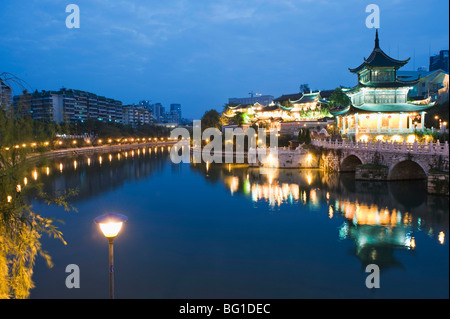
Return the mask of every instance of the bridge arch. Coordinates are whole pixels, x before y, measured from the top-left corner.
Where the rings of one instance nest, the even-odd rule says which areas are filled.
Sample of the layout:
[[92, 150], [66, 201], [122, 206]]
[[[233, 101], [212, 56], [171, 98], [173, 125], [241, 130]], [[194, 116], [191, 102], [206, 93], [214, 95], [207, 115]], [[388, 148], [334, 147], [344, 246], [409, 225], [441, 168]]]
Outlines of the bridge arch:
[[414, 180], [423, 179], [427, 178], [427, 173], [425, 169], [418, 163], [414, 161], [410, 160], [404, 160], [395, 164], [390, 168], [388, 176], [388, 180]]
[[353, 172], [355, 171], [357, 166], [363, 164], [362, 160], [357, 156], [353, 154], [351, 154], [349, 155], [343, 159], [340, 165], [339, 170], [341, 172]]

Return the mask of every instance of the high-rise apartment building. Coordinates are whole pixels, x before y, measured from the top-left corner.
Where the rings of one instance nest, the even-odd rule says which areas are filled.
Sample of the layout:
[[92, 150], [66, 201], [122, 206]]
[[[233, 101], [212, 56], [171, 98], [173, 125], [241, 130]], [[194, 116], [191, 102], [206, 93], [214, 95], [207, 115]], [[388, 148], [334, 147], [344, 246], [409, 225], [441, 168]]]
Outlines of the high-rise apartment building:
[[178, 113], [178, 117], [180, 121], [182, 117], [181, 110], [181, 104], [175, 103], [171, 104], [170, 105], [170, 112], [174, 112]]
[[123, 106], [123, 123], [126, 125], [131, 125], [133, 128], [137, 126], [144, 125], [152, 123], [152, 114], [150, 110], [146, 107], [139, 105], [125, 105], [127, 106]]
[[449, 50], [441, 50], [439, 54], [432, 56], [430, 56], [429, 71], [434, 71], [440, 69], [448, 73], [449, 71]]
[[83, 122], [89, 119], [93, 119], [108, 122], [121, 123], [123, 119], [122, 102], [87, 92], [83, 91], [64, 88], [58, 91], [44, 91], [24, 94], [14, 97], [14, 106], [18, 113], [23, 114], [30, 114], [33, 119], [45, 121], [52, 121], [57, 123], [66, 122]]
[[0, 105], [6, 107], [12, 104], [12, 91], [10, 87], [1, 80], [0, 81]]

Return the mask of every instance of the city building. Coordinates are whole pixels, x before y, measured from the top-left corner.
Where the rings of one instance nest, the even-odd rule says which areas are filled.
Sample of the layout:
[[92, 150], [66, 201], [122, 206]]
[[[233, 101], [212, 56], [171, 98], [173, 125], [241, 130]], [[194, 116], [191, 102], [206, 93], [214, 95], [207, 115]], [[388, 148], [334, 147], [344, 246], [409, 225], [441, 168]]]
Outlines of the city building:
[[443, 102], [448, 100], [448, 96], [449, 74], [440, 69], [433, 71], [428, 71], [423, 69], [419, 69], [416, 71], [397, 71], [397, 77], [402, 80], [407, 81], [419, 79], [417, 83], [412, 88], [409, 92], [409, 97], [416, 99], [422, 99], [430, 97], [432, 101], [439, 101], [439, 103]]
[[0, 79], [0, 105], [3, 106], [7, 107], [11, 105], [12, 103], [12, 91], [10, 87]]
[[[181, 108], [181, 104], [176, 103], [172, 103], [171, 105], [170, 103], [170, 110], [169, 114], [173, 114], [169, 116], [173, 119], [175, 115], [171, 112], [174, 112], [178, 114], [178, 120], [176, 121], [171, 121], [174, 122], [180, 122], [182, 118]], [[172, 122], [170, 121], [168, 120], [168, 122]]]
[[165, 110], [164, 106], [160, 103], [159, 102], [157, 103], [151, 104], [150, 107], [154, 120], [158, 121], [156, 122], [160, 122], [164, 121]]
[[271, 95], [262, 95], [256, 94], [256, 96], [252, 93], [250, 93], [251, 97], [239, 98], [229, 98], [229, 104], [233, 104], [238, 105], [238, 104], [247, 105], [251, 105], [257, 103], [264, 106], [268, 105], [273, 102], [274, 97]]
[[143, 106], [148, 108], [149, 110], [151, 107], [151, 105], [150, 100], [141, 100], [138, 104], [139, 106]]
[[429, 65], [429, 71], [433, 71], [441, 69], [445, 72], [449, 73], [449, 50], [441, 50], [439, 54], [432, 56], [430, 56]]
[[167, 112], [164, 117], [164, 122], [180, 123], [181, 119], [178, 111], [174, 110], [170, 110], [172, 111]]
[[430, 98], [411, 101], [408, 96], [410, 89], [419, 83], [419, 79], [407, 80], [400, 80], [397, 75], [397, 70], [407, 64], [409, 60], [397, 60], [390, 57], [383, 52], [379, 46], [378, 29], [375, 36], [375, 46], [370, 56], [358, 67], [348, 70], [358, 76], [358, 83], [355, 87], [343, 90], [351, 100], [351, 104], [346, 107], [340, 106], [330, 110], [331, 114], [335, 115], [338, 129], [343, 137], [352, 140], [361, 141], [376, 140], [401, 142], [414, 140], [414, 130], [423, 130], [426, 111], [434, 105]]
[[58, 123], [68, 121], [72, 123], [77, 122], [83, 122], [88, 119], [92, 119], [107, 122], [121, 123], [123, 118], [122, 109], [122, 102], [87, 92], [78, 90], [62, 88], [58, 91], [45, 91], [30, 93], [14, 96], [13, 101], [15, 110], [20, 114], [28, 114], [34, 119], [42, 121], [51, 121]]
[[134, 128], [138, 126], [151, 124], [153, 122], [152, 118], [152, 114], [150, 110], [146, 107], [141, 105], [127, 105], [123, 107], [123, 124], [130, 125]]

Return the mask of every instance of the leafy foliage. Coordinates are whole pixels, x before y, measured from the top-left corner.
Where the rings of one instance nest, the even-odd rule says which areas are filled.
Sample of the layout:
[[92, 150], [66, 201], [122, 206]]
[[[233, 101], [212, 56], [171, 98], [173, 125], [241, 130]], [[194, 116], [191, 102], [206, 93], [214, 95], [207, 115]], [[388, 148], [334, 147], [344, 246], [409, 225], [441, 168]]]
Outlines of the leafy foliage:
[[339, 106], [346, 107], [350, 105], [351, 101], [349, 97], [343, 92], [341, 88], [336, 88], [331, 95], [329, 100], [330, 100], [329, 106], [331, 107], [329, 108], [334, 108]]
[[300, 144], [307, 144], [307, 145], [311, 143], [311, 137], [309, 129], [300, 129], [298, 136], [298, 140]]
[[215, 127], [216, 128], [221, 129], [222, 123], [221, 118], [221, 114], [214, 109], [212, 109], [205, 112], [201, 119], [202, 125], [202, 127], [207, 128], [211, 128]]
[[[42, 185], [29, 183], [26, 188], [22, 184], [23, 179], [31, 170], [31, 164], [27, 158], [30, 150], [25, 148], [12, 148], [0, 147], [0, 298], [27, 298], [34, 285], [32, 278], [34, 264], [38, 255], [44, 258], [48, 266], [52, 266], [51, 256], [42, 248], [40, 239], [43, 234], [59, 239], [65, 244], [62, 234], [55, 225], [56, 220], [44, 217], [36, 213], [28, 201], [28, 195], [33, 194], [37, 197], [43, 199], [49, 204], [54, 204], [62, 206], [67, 210], [75, 209], [68, 204], [68, 198], [76, 192], [72, 190], [63, 194], [45, 194], [42, 190]], [[10, 108], [4, 105], [0, 105], [0, 146], [7, 145], [13, 145], [19, 142], [27, 142], [40, 138], [44, 139], [56, 135], [57, 126], [49, 123], [39, 123], [26, 116], [17, 118]]]

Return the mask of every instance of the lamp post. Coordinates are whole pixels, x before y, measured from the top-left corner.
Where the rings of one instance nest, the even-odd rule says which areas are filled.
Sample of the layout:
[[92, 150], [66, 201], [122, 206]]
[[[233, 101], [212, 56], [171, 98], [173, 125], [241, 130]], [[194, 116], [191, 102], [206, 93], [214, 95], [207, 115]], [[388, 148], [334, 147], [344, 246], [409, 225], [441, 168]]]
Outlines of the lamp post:
[[127, 217], [123, 215], [114, 213], [107, 213], [98, 217], [94, 220], [99, 226], [104, 236], [108, 239], [109, 245], [109, 290], [110, 298], [114, 300], [114, 273], [113, 242], [115, 237], [117, 236], [121, 229], [123, 224], [127, 219]]

